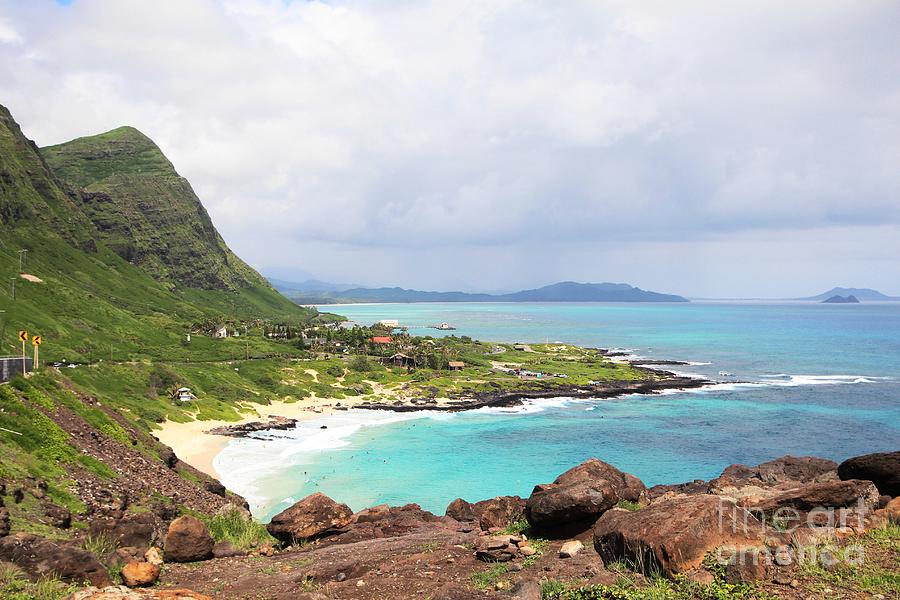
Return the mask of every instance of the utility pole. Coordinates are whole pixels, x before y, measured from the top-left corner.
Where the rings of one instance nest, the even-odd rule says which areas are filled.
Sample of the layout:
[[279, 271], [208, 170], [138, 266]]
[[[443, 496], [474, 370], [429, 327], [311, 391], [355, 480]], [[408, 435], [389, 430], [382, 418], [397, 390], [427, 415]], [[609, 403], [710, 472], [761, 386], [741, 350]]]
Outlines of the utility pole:
[[26, 249], [22, 249], [18, 251], [19, 255], [19, 271], [20, 273], [24, 272], [25, 260], [28, 250]]

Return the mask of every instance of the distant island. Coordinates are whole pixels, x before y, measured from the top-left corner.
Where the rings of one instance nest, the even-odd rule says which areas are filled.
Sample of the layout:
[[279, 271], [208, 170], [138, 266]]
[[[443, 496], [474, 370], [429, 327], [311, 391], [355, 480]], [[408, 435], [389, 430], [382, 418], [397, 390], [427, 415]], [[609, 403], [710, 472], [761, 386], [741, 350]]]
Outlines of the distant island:
[[835, 295], [821, 301], [822, 303], [839, 304], [860, 303], [860, 300], [856, 296], [852, 295], [844, 296], [839, 295]]
[[900, 297], [886, 295], [876, 290], [868, 288], [856, 288], [836, 287], [817, 295], [800, 298], [794, 300], [838, 302], [835, 300], [831, 300], [835, 297], [845, 297], [849, 296], [853, 297], [856, 302], [864, 301], [868, 302], [875, 301], [900, 301]]
[[273, 287], [300, 304], [330, 304], [386, 302], [407, 303], [434, 302], [688, 302], [687, 298], [677, 295], [648, 291], [623, 283], [595, 283], [561, 282], [538, 288], [503, 294], [471, 293], [455, 291], [446, 292], [423, 291], [398, 287], [368, 288], [359, 287], [348, 289], [322, 290], [322, 282], [308, 283], [293, 283], [270, 278]]

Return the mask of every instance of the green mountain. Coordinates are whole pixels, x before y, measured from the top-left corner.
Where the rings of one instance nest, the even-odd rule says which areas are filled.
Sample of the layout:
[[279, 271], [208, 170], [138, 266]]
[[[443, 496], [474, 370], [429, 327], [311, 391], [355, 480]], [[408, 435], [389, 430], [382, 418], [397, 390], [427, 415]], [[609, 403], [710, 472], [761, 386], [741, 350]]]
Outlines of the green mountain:
[[[197, 324], [211, 321], [271, 319], [280, 322], [305, 322], [316, 314], [297, 305], [281, 295], [227, 248], [191, 189], [149, 139], [129, 127], [48, 149], [49, 162], [22, 133], [7, 109], [0, 107], [0, 355], [22, 351], [15, 334], [20, 328], [44, 336], [43, 354], [46, 359], [90, 362], [100, 357], [131, 360], [146, 357], [176, 359], [199, 352], [208, 358], [231, 357], [233, 352], [205, 337], [198, 337], [188, 350], [181, 342]], [[266, 340], [257, 339], [248, 351], [266, 352]]]
[[242, 261], [227, 247], [187, 180], [181, 177], [153, 141], [132, 127], [122, 127], [103, 134], [80, 138], [66, 143], [40, 149], [49, 166], [63, 181], [81, 192], [81, 206], [84, 213], [96, 226], [96, 236], [121, 257], [138, 266], [159, 281], [173, 287], [233, 290], [266, 284], [263, 278]]

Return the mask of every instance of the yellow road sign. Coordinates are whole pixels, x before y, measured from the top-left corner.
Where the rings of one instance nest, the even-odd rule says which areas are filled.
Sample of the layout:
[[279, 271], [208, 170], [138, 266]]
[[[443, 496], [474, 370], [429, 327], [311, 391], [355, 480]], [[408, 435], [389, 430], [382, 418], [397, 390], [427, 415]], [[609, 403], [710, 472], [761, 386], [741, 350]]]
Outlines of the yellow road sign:
[[18, 334], [19, 338], [22, 342], [26, 342], [28, 339], [28, 332], [24, 330], [20, 330]]
[[32, 337], [32, 344], [36, 346], [37, 346], [41, 345], [42, 341], [42, 337], [38, 335], [36, 335]]

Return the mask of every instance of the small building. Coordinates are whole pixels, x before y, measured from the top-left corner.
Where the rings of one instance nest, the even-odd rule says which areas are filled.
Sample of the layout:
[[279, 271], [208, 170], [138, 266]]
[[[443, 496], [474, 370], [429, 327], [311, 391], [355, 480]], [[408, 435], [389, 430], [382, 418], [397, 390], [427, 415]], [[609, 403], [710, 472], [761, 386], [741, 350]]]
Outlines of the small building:
[[223, 325], [217, 328], [216, 328], [213, 334], [213, 338], [227, 338], [228, 334], [227, 327]]
[[516, 344], [512, 347], [517, 351], [525, 351], [527, 350], [527, 346], [523, 344]]
[[390, 336], [375, 336], [371, 338], [372, 343], [380, 345], [385, 345], [393, 343], [393, 338]]
[[462, 361], [449, 361], [448, 366], [449, 370], [454, 371], [462, 370], [465, 366], [465, 363]]
[[401, 367], [416, 367], [417, 363], [416, 359], [402, 353], [397, 353], [384, 360], [385, 364]]
[[399, 320], [393, 319], [383, 319], [379, 321], [380, 325], [392, 328], [399, 328]]
[[182, 387], [177, 389], [173, 396], [174, 399], [180, 402], [192, 401], [196, 400], [196, 396], [191, 392], [190, 388]]

